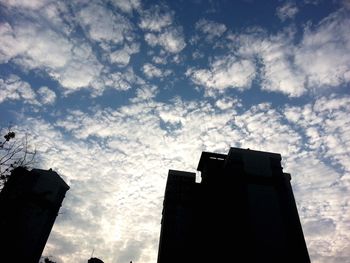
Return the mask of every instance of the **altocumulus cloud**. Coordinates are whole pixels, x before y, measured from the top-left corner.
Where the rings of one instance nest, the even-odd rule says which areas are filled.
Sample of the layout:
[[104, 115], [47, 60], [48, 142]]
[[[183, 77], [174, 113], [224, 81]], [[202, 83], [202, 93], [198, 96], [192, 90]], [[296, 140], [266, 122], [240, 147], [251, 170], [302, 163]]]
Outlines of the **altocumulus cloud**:
[[[117, 108], [108, 108], [92, 112], [70, 111], [64, 117], [57, 120], [55, 124], [50, 124], [42, 120], [28, 119], [25, 123], [27, 128], [36, 127], [32, 133], [42, 155], [42, 166], [54, 168], [64, 176], [72, 188], [65, 200], [63, 214], [59, 216], [46, 253], [53, 253], [58, 250], [62, 259], [78, 259], [94, 247], [96, 252], [106, 255], [105, 259], [120, 262], [128, 255], [142, 261], [155, 261], [163, 192], [168, 168], [188, 170], [194, 170], [202, 150], [225, 152], [229, 146], [241, 146], [282, 153], [287, 166], [286, 170], [293, 173], [293, 180], [302, 222], [306, 223], [305, 229], [310, 247], [312, 253], [324, 235], [327, 235], [327, 242], [332, 243], [333, 254], [345, 253], [342, 241], [350, 238], [347, 223], [349, 219], [344, 213], [348, 208], [348, 198], [344, 198], [342, 191], [349, 183], [348, 156], [327, 151], [327, 147], [342, 147], [343, 141], [327, 146], [328, 140], [321, 135], [329, 128], [341, 131], [342, 123], [350, 111], [348, 102], [350, 98], [322, 97], [313, 107], [322, 114], [307, 111], [308, 105], [300, 108], [288, 107], [281, 110], [274, 110], [271, 104], [262, 103], [247, 109], [242, 106], [237, 100], [223, 104], [222, 98], [213, 104], [208, 101], [196, 102], [186, 102], [178, 98], [167, 104], [154, 100], [154, 96], [144, 96], [145, 92], [140, 92], [130, 105]], [[54, 245], [60, 235], [67, 237], [65, 233], [73, 231], [78, 235], [70, 236], [66, 254], [57, 248], [65, 244]], [[332, 109], [332, 116], [327, 114], [328, 109], [322, 109], [322, 102], [329, 101], [335, 103], [336, 99], [344, 102]], [[315, 140], [324, 140], [326, 155], [319, 153], [318, 148], [311, 147]], [[320, 133], [317, 138], [305, 136], [315, 124]], [[344, 132], [338, 136], [348, 143], [350, 134]], [[301, 111], [300, 120], [291, 117], [295, 111]], [[328, 164], [324, 158], [331, 158], [337, 165]], [[316, 226], [326, 229], [322, 232], [315, 233]], [[82, 239], [88, 239], [93, 234], [94, 239], [81, 243]], [[150, 88], [148, 93], [152, 94], [157, 91]], [[338, 166], [347, 171], [341, 174]], [[298, 125], [304, 125], [304, 129], [298, 129]], [[304, 149], [304, 144], [311, 146]]]
[[71, 185], [44, 252], [58, 262], [86, 262], [92, 251], [106, 262], [156, 262], [162, 202], [168, 169], [195, 171], [201, 151], [212, 151], [226, 153], [230, 146], [277, 152], [282, 154], [285, 171], [292, 173], [292, 183], [310, 254], [314, 263], [345, 262], [350, 256], [349, 202], [350, 172], [350, 121], [350, 98], [348, 92], [350, 77], [350, 26], [347, 2], [330, 3], [333, 9], [305, 19], [304, 8], [324, 9], [325, 1], [313, 1], [277, 3], [273, 1], [261, 6], [261, 11], [242, 24], [236, 18], [243, 14], [251, 14], [251, 10], [235, 10], [225, 1], [213, 3], [209, 7], [188, 1], [155, 3], [136, 0], [102, 0], [70, 2], [38, 0], [34, 1], [0, 0], [2, 20], [0, 27], [0, 109], [2, 121], [16, 120], [18, 135], [30, 133], [30, 143], [37, 146], [39, 168], [56, 170]]

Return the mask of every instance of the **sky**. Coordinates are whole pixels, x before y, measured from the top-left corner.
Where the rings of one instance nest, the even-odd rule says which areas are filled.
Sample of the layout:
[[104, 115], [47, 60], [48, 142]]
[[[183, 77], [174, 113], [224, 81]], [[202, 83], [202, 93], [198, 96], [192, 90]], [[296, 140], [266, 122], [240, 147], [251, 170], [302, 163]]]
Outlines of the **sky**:
[[301, 0], [297, 1], [241, 0], [179, 0], [175, 1], [99, 0], [54, 1], [48, 0], [0, 0], [0, 125], [5, 128], [11, 122], [18, 138], [27, 134], [31, 147], [37, 150], [37, 168], [56, 170], [70, 186], [44, 251], [44, 255], [59, 263], [87, 262], [92, 254], [108, 263], [136, 262], [155, 263], [157, 258], [162, 205], [168, 169], [195, 172], [202, 150], [227, 154], [231, 146], [281, 153], [284, 172], [291, 172], [294, 193], [309, 253], [313, 263], [350, 263], [350, 0]]

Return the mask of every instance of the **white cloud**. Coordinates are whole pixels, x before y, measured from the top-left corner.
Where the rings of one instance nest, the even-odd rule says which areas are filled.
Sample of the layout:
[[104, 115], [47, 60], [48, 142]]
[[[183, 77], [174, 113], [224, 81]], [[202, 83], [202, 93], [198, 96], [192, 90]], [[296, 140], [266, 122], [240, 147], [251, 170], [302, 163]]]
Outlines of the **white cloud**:
[[155, 5], [151, 9], [143, 11], [141, 15], [141, 20], [139, 24], [139, 27], [144, 30], [159, 32], [163, 30], [163, 29], [172, 25], [173, 21], [173, 13], [169, 11], [165, 10], [162, 10], [161, 6]]
[[293, 47], [290, 46], [288, 42], [284, 41], [285, 36], [283, 34], [275, 38], [271, 38], [271, 42], [267, 45], [269, 46], [262, 47], [263, 49], [261, 56], [264, 64], [262, 70], [262, 89], [272, 91], [276, 91], [284, 93], [291, 97], [295, 97], [303, 95], [306, 91], [304, 84], [305, 78], [304, 80], [303, 72], [298, 69], [299, 68], [294, 67], [292, 59], [293, 53]]
[[160, 78], [165, 77], [171, 74], [171, 71], [169, 70], [163, 70], [149, 63], [147, 63], [143, 65], [142, 69], [144, 74], [149, 78]]
[[35, 92], [31, 86], [28, 82], [24, 81], [18, 76], [13, 74], [4, 79], [0, 78], [0, 104], [7, 100], [19, 100], [22, 102], [30, 104], [37, 106], [47, 105], [48, 104], [52, 104], [55, 102], [56, 96], [55, 92], [44, 86], [40, 88]]
[[297, 14], [299, 10], [295, 3], [291, 2], [287, 2], [280, 6], [276, 10], [278, 18], [279, 17], [281, 21], [285, 21], [285, 20], [294, 18], [296, 14]]
[[47, 0], [34, 0], [30, 1], [16, 0], [1, 0], [0, 2], [4, 4], [6, 7], [25, 8], [36, 10], [43, 7], [45, 5], [51, 1]]
[[215, 104], [220, 110], [227, 110], [232, 109], [232, 110], [236, 108], [241, 105], [240, 101], [238, 99], [228, 98], [222, 98], [218, 100], [217, 100]]
[[223, 90], [229, 88], [236, 88], [241, 90], [250, 88], [252, 81], [255, 76], [255, 67], [254, 63], [248, 60], [240, 59], [232, 55], [230, 55], [217, 59], [210, 64], [210, 69], [189, 69], [186, 73], [187, 77], [188, 75], [194, 83], [201, 85], [208, 89]]
[[31, 25], [20, 24], [13, 27], [6, 22], [1, 28], [0, 34], [1, 36], [1, 45], [0, 49], [1, 55], [1, 62], [7, 62], [11, 59], [15, 58], [23, 65], [29, 68], [44, 67], [55, 68], [64, 66], [68, 61], [72, 44], [66, 39], [53, 31], [41, 29], [31, 24]]
[[90, 46], [84, 44], [79, 45], [81, 46], [75, 46], [72, 51], [71, 55], [68, 62], [64, 67], [56, 69], [56, 72], [52, 72], [51, 74], [54, 78], [58, 79], [61, 85], [66, 88], [66, 93], [72, 92], [81, 88], [85, 88], [89, 87], [98, 89], [98, 90], [102, 89], [100, 87], [92, 85], [94, 80], [98, 79], [101, 73], [103, 66], [97, 59], [94, 54]]
[[310, 149], [319, 151], [319, 155], [333, 160], [335, 166], [336, 166], [350, 174], [350, 155], [347, 150], [350, 146], [350, 132], [347, 128], [350, 124], [347, 116], [350, 109], [350, 99], [348, 96], [341, 98], [333, 96], [329, 98], [321, 97], [312, 105], [306, 105], [301, 108], [291, 107], [286, 109], [285, 115], [289, 120], [297, 125], [304, 130], [308, 139], [308, 144], [305, 145]]
[[183, 28], [180, 26], [174, 26], [174, 12], [170, 10], [166, 5], [154, 5], [149, 9], [141, 12], [139, 26], [141, 29], [145, 31], [144, 40], [145, 38], [146, 43], [152, 47], [160, 46], [162, 48], [160, 51], [160, 55], [164, 57], [164, 54], [167, 52], [174, 54], [178, 53], [184, 49], [186, 45], [183, 32]]
[[345, 11], [340, 11], [330, 15], [314, 28], [306, 28], [304, 34], [302, 41], [297, 49], [295, 53], [295, 64], [304, 72], [306, 81], [310, 87], [325, 86], [329, 86], [334, 87], [350, 81], [350, 19]]
[[291, 43], [294, 36], [294, 31], [287, 30], [276, 35], [267, 36], [264, 32], [254, 32], [250, 34], [245, 34], [234, 36], [232, 40], [235, 44], [235, 48], [238, 48], [238, 53], [242, 56], [260, 62], [261, 72], [260, 70], [261, 87], [263, 90], [279, 92], [286, 94], [291, 97], [295, 97], [303, 95], [307, 90], [303, 73], [299, 68], [295, 66], [293, 60], [295, 47]]
[[166, 57], [154, 56], [152, 58], [152, 62], [156, 63], [157, 64], [161, 64], [165, 65], [167, 63], [167, 59]]
[[56, 99], [56, 93], [52, 90], [45, 86], [41, 87], [40, 87], [37, 92], [39, 94], [41, 102], [44, 104], [49, 104], [49, 105], [54, 103]]
[[7, 100], [21, 100], [26, 103], [33, 104], [38, 104], [35, 93], [32, 89], [29, 83], [26, 82], [21, 80], [17, 75], [10, 75], [10, 76], [4, 79], [0, 79], [0, 103], [1, 103]]
[[322, 218], [322, 219], [315, 221], [317, 220], [311, 220], [306, 222], [304, 226], [304, 231], [307, 235], [314, 236], [326, 235], [326, 236], [330, 234], [333, 235], [336, 230], [336, 226], [333, 220], [329, 218]]
[[117, 50], [113, 52], [109, 55], [111, 63], [115, 63], [121, 66], [127, 66], [129, 63], [131, 55], [139, 52], [140, 46], [139, 44], [134, 43], [131, 45], [125, 45], [124, 48]]
[[231, 43], [231, 49], [236, 50], [240, 56], [260, 62], [261, 72], [260, 74], [262, 89], [269, 91], [276, 91], [286, 94], [291, 97], [297, 97], [306, 93], [313, 94], [317, 94], [326, 88], [337, 87], [350, 81], [350, 29], [350, 19], [346, 16], [344, 9], [331, 14], [317, 25], [306, 27], [302, 38], [299, 43], [295, 41], [296, 36], [295, 31], [290, 28], [275, 35], [269, 35], [264, 31], [235, 35], [230, 35]]
[[106, 7], [96, 3], [89, 3], [88, 5], [79, 10], [78, 17], [81, 24], [84, 29], [88, 34], [91, 39], [98, 42], [104, 42], [117, 44], [122, 43], [125, 39], [130, 37], [132, 33], [132, 26], [127, 18], [121, 15], [106, 8]]
[[200, 31], [203, 34], [205, 34], [207, 40], [211, 41], [214, 39], [219, 37], [223, 35], [227, 29], [227, 27], [223, 24], [212, 21], [211, 21], [204, 19], [200, 19], [195, 25], [196, 30]]
[[129, 14], [134, 10], [139, 10], [141, 6], [141, 4], [140, 0], [111, 0], [112, 4], [114, 5], [124, 12], [129, 13]]
[[51, 30], [43, 28], [39, 28], [30, 24], [20, 24], [13, 27], [5, 23], [5, 28], [2, 32], [0, 40], [1, 45], [0, 48], [2, 62], [6, 62], [10, 60], [26, 69], [40, 69], [46, 72], [50, 76], [60, 82], [60, 84], [70, 92], [74, 90], [89, 86], [100, 74], [102, 66], [93, 53], [90, 47], [85, 44], [71, 42], [65, 37]]
[[163, 74], [162, 70], [153, 65], [149, 63], [143, 65], [142, 69], [145, 75], [149, 78], [157, 77], [161, 77]]
[[198, 59], [206, 57], [204, 56], [206, 55], [198, 50], [195, 50], [192, 54], [192, 58], [194, 59]]
[[131, 99], [132, 102], [135, 103], [137, 102], [150, 100], [155, 98], [157, 93], [158, 93], [158, 90], [156, 86], [151, 86], [143, 85], [142, 88], [137, 89], [136, 92], [136, 97]]
[[182, 31], [183, 30], [179, 27], [172, 27], [165, 29], [164, 32], [156, 34], [152, 33], [149, 33], [145, 34], [145, 41], [151, 46], [161, 46], [165, 50], [172, 53], [177, 53], [181, 51], [185, 48], [186, 45]]
[[[61, 260], [65, 262], [79, 261], [94, 247], [97, 254], [105, 261], [117, 261], [129, 257], [134, 257], [143, 262], [153, 262], [156, 258], [160, 226], [159, 221], [161, 216], [162, 202], [168, 169], [195, 170], [202, 150], [226, 153], [230, 146], [277, 152], [282, 154], [287, 171], [292, 173], [292, 181], [310, 252], [313, 258], [340, 255], [349, 255], [344, 249], [344, 244], [349, 244], [350, 238], [347, 223], [349, 211], [349, 199], [342, 191], [348, 185], [349, 172], [339, 173], [323, 157], [337, 159], [342, 166], [348, 166], [349, 160], [340, 158], [347, 156], [337, 151], [339, 146], [349, 141], [346, 127], [343, 123], [350, 111], [348, 98], [322, 97], [314, 104], [299, 108], [293, 108], [294, 112], [302, 112], [302, 118], [293, 118], [297, 123], [287, 121], [284, 112], [292, 108], [276, 110], [268, 103], [259, 104], [247, 109], [243, 108], [236, 99], [220, 98], [214, 102], [204, 101], [184, 101], [178, 98], [166, 103], [158, 102], [154, 99], [157, 90], [154, 86], [138, 90], [131, 104], [115, 108], [96, 108], [92, 112], [68, 111], [53, 126], [41, 120], [27, 118], [23, 125], [29, 129], [34, 137], [33, 143], [37, 142], [41, 165], [46, 169], [51, 167], [59, 172], [71, 186], [55, 225], [44, 254], [60, 253]], [[324, 134], [322, 139], [329, 147], [326, 152], [319, 152], [318, 148], [303, 148], [315, 141], [303, 135], [300, 125], [305, 125], [305, 130], [314, 125], [321, 126], [320, 134]], [[326, 235], [329, 242], [329, 250], [318, 250], [320, 242]], [[343, 141], [328, 144], [327, 135], [341, 136]], [[59, 128], [70, 135], [65, 137], [57, 128]], [[317, 117], [321, 118], [321, 122], [313, 120]]]
[[103, 87], [105, 85], [114, 89], [124, 91], [132, 88], [135, 84], [138, 85], [145, 85], [145, 81], [141, 78], [135, 74], [135, 73], [131, 67], [127, 67], [125, 70], [117, 72], [112, 72], [108, 74], [102, 78], [103, 84], [102, 83]]

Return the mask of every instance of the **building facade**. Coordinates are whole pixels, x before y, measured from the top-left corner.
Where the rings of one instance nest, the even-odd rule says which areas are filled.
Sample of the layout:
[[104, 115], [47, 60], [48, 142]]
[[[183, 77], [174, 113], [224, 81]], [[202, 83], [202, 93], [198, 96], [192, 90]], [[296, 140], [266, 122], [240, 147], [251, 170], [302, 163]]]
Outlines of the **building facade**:
[[5, 185], [0, 194], [0, 262], [15, 262], [38, 263], [52, 228], [65, 195], [69, 187], [57, 173], [51, 170], [46, 170], [34, 169], [30, 171], [23, 168], [16, 168], [12, 173], [8, 181]]
[[165, 192], [158, 257], [158, 263], [193, 262], [265, 262], [306, 263], [310, 261], [290, 182], [291, 178], [289, 174], [283, 173], [280, 154], [235, 148], [231, 148], [227, 155], [206, 152], [202, 153], [197, 170], [201, 172], [201, 182], [196, 184], [196, 177], [194, 173], [170, 170]]

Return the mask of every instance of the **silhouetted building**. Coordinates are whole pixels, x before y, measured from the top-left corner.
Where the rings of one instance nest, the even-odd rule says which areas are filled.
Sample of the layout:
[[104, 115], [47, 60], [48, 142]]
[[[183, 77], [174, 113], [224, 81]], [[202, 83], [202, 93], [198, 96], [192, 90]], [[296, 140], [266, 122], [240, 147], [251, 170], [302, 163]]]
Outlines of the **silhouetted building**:
[[89, 263], [105, 263], [103, 261], [97, 258], [93, 257], [89, 259], [88, 262]]
[[290, 182], [291, 176], [282, 171], [280, 154], [241, 149], [232, 147], [227, 155], [206, 152], [202, 153], [197, 170], [201, 172], [201, 182], [196, 184], [196, 173], [169, 170], [165, 194], [158, 257], [158, 263], [217, 262], [302, 263], [310, 262]]
[[38, 263], [54, 223], [62, 202], [69, 187], [58, 174], [50, 169], [49, 171], [37, 169], [29, 171], [23, 168], [17, 168], [12, 173], [0, 194], [0, 262], [15, 262]]

